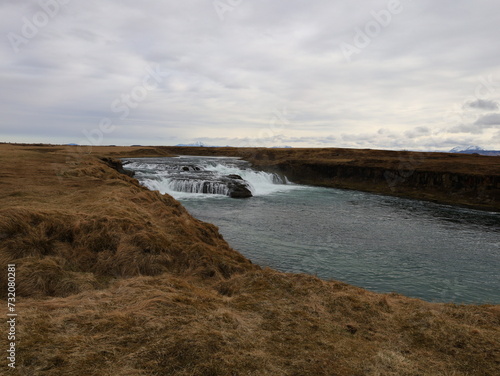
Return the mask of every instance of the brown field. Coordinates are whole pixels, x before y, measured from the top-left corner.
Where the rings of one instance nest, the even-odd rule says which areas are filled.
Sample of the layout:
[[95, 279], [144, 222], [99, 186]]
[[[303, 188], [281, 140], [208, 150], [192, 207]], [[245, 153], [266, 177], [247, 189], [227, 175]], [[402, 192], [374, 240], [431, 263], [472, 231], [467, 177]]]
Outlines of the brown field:
[[[17, 301], [16, 370], [9, 370], [4, 356], [0, 368], [0, 374], [61, 376], [106, 375], [132, 376], [147, 375], [200, 376], [287, 375], [305, 376], [340, 375], [500, 375], [500, 305], [479, 306], [430, 303], [394, 294], [378, 294], [335, 281], [324, 281], [312, 276], [281, 273], [254, 265], [227, 244], [214, 226], [194, 219], [175, 199], [140, 187], [136, 180], [119, 173], [99, 157], [168, 155], [187, 151], [171, 148], [117, 147], [85, 148], [54, 146], [1, 144], [0, 149], [0, 214], [1, 306], [6, 307], [6, 263], [16, 263]], [[306, 157], [307, 149], [286, 157], [287, 150], [232, 149], [227, 151], [210, 150], [205, 153], [234, 153], [266, 168]], [[465, 162], [478, 157], [469, 156], [448, 165], [451, 172], [499, 175], [497, 161], [486, 159], [475, 168]], [[1, 344], [7, 349], [7, 322], [3, 319]], [[345, 153], [336, 160], [341, 165], [352, 159]], [[326, 150], [317, 153], [330, 161]], [[432, 163], [422, 165], [431, 170]]]

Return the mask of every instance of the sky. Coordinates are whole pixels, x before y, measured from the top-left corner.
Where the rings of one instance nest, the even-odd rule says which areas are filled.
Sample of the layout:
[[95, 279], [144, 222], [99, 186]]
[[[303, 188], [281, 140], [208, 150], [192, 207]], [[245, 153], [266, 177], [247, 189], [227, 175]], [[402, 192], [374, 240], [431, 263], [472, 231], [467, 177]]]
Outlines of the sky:
[[109, 0], [105, 1], [49, 0], [34, 1], [0, 0], [0, 142], [70, 143], [100, 145], [171, 145], [200, 142], [210, 145], [255, 146], [332, 147], [408, 150], [448, 150], [457, 146], [477, 145], [490, 150], [500, 150], [500, 2], [495, 0], [381, 0], [226, 0], [154, 1]]

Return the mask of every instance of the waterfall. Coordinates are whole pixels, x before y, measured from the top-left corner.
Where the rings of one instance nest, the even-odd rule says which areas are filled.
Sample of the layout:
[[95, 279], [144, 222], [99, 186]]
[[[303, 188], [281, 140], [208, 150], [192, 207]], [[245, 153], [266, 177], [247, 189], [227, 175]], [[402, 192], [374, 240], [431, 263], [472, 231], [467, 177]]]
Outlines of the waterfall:
[[229, 191], [228, 186], [225, 184], [220, 182], [203, 180], [187, 179], [186, 180], [166, 179], [171, 190], [173, 191], [189, 193], [200, 193], [211, 194], [228, 195]]
[[193, 157], [183, 156], [174, 158], [134, 158], [126, 159], [124, 164], [126, 168], [135, 172], [137, 178], [142, 184], [150, 189], [170, 194], [177, 198], [199, 195], [208, 195], [231, 196], [234, 190], [247, 190], [254, 196], [265, 195], [284, 190], [292, 189], [294, 185], [285, 178], [277, 174], [254, 170], [250, 168], [250, 164], [237, 158], [223, 157]]

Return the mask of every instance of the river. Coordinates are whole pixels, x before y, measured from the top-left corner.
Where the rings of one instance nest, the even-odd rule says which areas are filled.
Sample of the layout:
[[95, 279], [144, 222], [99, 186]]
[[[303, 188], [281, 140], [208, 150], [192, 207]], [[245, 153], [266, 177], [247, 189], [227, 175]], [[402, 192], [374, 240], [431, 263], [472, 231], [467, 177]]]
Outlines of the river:
[[[285, 272], [314, 274], [321, 278], [337, 280], [378, 292], [395, 292], [429, 301], [463, 303], [500, 303], [500, 214], [419, 201], [353, 191], [292, 184], [282, 177], [252, 170], [247, 162], [235, 158], [219, 157], [185, 157], [176, 158], [137, 158], [124, 160], [125, 167], [136, 172], [136, 176], [143, 185], [175, 197], [198, 219], [215, 224], [230, 245], [255, 263]], [[248, 184], [254, 196], [246, 199], [229, 198], [225, 189], [219, 185], [220, 176], [240, 175]], [[198, 193], [203, 185], [210, 183], [212, 194]]]

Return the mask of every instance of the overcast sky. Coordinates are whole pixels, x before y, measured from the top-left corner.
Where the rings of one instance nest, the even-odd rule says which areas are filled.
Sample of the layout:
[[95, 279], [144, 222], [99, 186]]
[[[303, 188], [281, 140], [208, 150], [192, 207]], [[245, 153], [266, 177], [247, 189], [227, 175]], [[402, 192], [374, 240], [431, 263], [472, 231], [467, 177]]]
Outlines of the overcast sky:
[[289, 0], [161, 0], [153, 1], [109, 0], [105, 1], [49, 0], [35, 1], [1, 0], [0, 5], [0, 141], [131, 145], [171, 145], [200, 141], [209, 145], [342, 147], [423, 150], [447, 150], [460, 145], [479, 145], [486, 149], [500, 149], [500, 2], [496, 0], [383, 0], [379, 1]]

